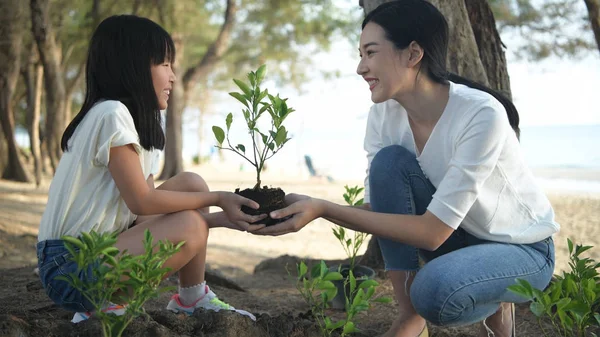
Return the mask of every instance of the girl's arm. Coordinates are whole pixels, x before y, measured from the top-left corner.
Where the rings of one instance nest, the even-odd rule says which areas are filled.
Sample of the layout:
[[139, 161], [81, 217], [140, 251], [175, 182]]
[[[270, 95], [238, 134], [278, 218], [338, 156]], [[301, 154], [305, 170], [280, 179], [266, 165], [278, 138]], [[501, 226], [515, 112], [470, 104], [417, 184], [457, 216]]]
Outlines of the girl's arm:
[[283, 209], [271, 213], [271, 218], [282, 218], [293, 214], [291, 219], [276, 225], [267, 227], [255, 232], [256, 234], [273, 235], [281, 235], [297, 231], [316, 218], [323, 217], [329, 219], [346, 228], [371, 234], [407, 244], [416, 247], [429, 250], [436, 250], [455, 231], [428, 211], [422, 215], [406, 215], [377, 213], [355, 207], [347, 207], [323, 200], [311, 198], [304, 198]]
[[184, 192], [155, 189], [150, 187], [150, 181], [145, 181], [138, 154], [130, 143], [129, 145], [110, 148], [110, 159], [108, 167], [121, 195], [128, 207], [134, 214], [143, 215], [163, 214], [187, 210], [199, 209], [211, 206], [219, 206], [229, 215], [232, 222], [244, 221], [250, 223], [260, 220], [263, 216], [253, 216], [247, 215], [240, 210], [242, 205], [256, 209], [259, 205], [255, 202], [230, 192]]

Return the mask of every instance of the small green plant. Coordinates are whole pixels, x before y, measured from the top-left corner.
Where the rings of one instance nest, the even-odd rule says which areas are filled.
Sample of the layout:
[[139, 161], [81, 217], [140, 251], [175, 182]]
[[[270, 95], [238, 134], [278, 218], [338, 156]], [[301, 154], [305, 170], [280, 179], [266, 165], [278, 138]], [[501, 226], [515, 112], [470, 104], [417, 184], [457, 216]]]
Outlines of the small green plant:
[[356, 294], [351, 301], [346, 297], [347, 308], [345, 318], [337, 321], [332, 320], [325, 312], [329, 305], [330, 300], [336, 296], [338, 290], [332, 281], [342, 280], [343, 276], [338, 272], [331, 272], [323, 260], [312, 268], [309, 276], [308, 273], [308, 268], [303, 261], [296, 266], [298, 275], [296, 283], [296, 287], [311, 309], [311, 312], [316, 321], [323, 336], [327, 337], [331, 336], [333, 332], [340, 329], [342, 330], [340, 336], [344, 337], [360, 331], [355, 324], [355, 320], [356, 316], [359, 312], [366, 311], [370, 308], [372, 302], [389, 303], [389, 298], [373, 298], [378, 283], [373, 280], [368, 280], [358, 285], [351, 270], [348, 280], [350, 286], [351, 292]]
[[[173, 287], [159, 288], [160, 283], [170, 269], [163, 266], [166, 260], [175, 254], [184, 243], [182, 242], [175, 246], [171, 242], [163, 241], [153, 244], [153, 238], [149, 230], [146, 230], [143, 245], [145, 249], [145, 255], [132, 256], [125, 251], [121, 253], [114, 245], [117, 240], [118, 233], [105, 233], [99, 234], [95, 232], [83, 233], [81, 237], [63, 236], [66, 248], [72, 255], [72, 260], [78, 264], [78, 272], [60, 278], [81, 292], [95, 307], [95, 315], [100, 319], [104, 337], [119, 337], [134, 318], [145, 313], [143, 306], [147, 300], [158, 297], [162, 293], [173, 289]], [[110, 302], [127, 303], [125, 315], [120, 316], [104, 313], [101, 309]], [[83, 281], [76, 275], [82, 271], [91, 274], [88, 281]]]
[[[261, 65], [256, 72], [251, 71], [248, 75], [249, 83], [234, 78], [235, 83], [242, 91], [228, 93], [244, 105], [243, 114], [252, 143], [252, 155], [246, 154], [246, 146], [242, 144], [232, 145], [230, 141], [230, 128], [233, 121], [233, 114], [229, 113], [225, 118], [226, 132], [219, 126], [211, 127], [218, 144], [217, 148], [235, 152], [255, 167], [257, 182], [253, 189], [258, 190], [261, 184], [260, 176], [266, 161], [275, 155], [291, 138], [288, 138], [288, 133], [283, 123], [284, 121], [294, 109], [287, 106], [287, 98], [282, 98], [269, 94], [267, 90], [261, 90], [260, 86], [265, 76], [267, 66]], [[264, 112], [268, 112], [270, 119], [270, 131], [261, 131], [258, 127], [258, 121]], [[223, 148], [223, 142], [227, 140], [227, 146]]]
[[[353, 238], [349, 237], [345, 229], [340, 226], [335, 226], [332, 230], [334, 235], [338, 240], [344, 249], [350, 261], [350, 270], [354, 270], [356, 262], [356, 257], [360, 248], [369, 234], [356, 231]], [[349, 206], [359, 206], [363, 204], [364, 200], [363, 198], [357, 199], [364, 188], [356, 186], [352, 187], [345, 186], [345, 192], [343, 195], [344, 199]]]
[[548, 317], [553, 327], [554, 336], [570, 336], [585, 337], [587, 332], [592, 336], [597, 336], [591, 329], [600, 327], [600, 277], [598, 271], [600, 264], [590, 258], [584, 258], [580, 255], [593, 247], [591, 246], [573, 245], [572, 241], [568, 238], [568, 246], [570, 257], [570, 270], [555, 278], [545, 290], [534, 289], [526, 280], [517, 279], [517, 284], [509, 286], [509, 290], [531, 301], [530, 308], [533, 314], [537, 316], [545, 336], [549, 336], [541, 324], [541, 318]]

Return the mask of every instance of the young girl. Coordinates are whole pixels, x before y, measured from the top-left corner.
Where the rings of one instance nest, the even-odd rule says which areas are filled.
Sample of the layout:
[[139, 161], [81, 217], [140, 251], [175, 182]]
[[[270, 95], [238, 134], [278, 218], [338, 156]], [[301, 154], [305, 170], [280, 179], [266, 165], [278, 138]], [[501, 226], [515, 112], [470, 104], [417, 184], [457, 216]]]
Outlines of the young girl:
[[[294, 194], [287, 196], [288, 207], [270, 214], [275, 218], [294, 216], [281, 224], [259, 230], [257, 234], [279, 235], [297, 231], [316, 218], [324, 217], [345, 227], [377, 236], [399, 308], [399, 315], [384, 337], [427, 336], [426, 321], [439, 326], [459, 326], [483, 321], [481, 336], [514, 336], [514, 310], [510, 303], [525, 301], [506, 289], [518, 278], [524, 279], [540, 290], [549, 284], [554, 270], [554, 248], [551, 236], [559, 230], [551, 205], [534, 180], [522, 157], [517, 137], [508, 121], [515, 121], [514, 129], [518, 129], [518, 115], [508, 100], [488, 89], [447, 73], [448, 24], [442, 14], [429, 2], [421, 0], [401, 0], [383, 4], [364, 19], [359, 49], [361, 57], [357, 71], [368, 83], [374, 104], [370, 110], [365, 140], [368, 162], [364, 209], [341, 206], [327, 201]], [[427, 263], [420, 269], [419, 256]]]
[[[77, 266], [59, 238], [65, 235], [78, 236], [84, 232], [121, 231], [115, 247], [133, 254], [144, 254], [142, 243], [145, 230], [149, 228], [155, 240], [169, 240], [175, 244], [185, 241], [179, 252], [164, 263], [173, 273], [178, 271], [180, 289], [168, 304], [167, 309], [191, 314], [195, 308], [235, 310], [232, 306], [220, 301], [204, 282], [205, 262], [209, 227], [225, 226], [249, 232], [262, 227], [249, 224], [265, 217], [245, 215], [240, 209], [243, 205], [258, 209], [258, 203], [229, 192], [210, 192], [204, 180], [196, 174], [182, 173], [166, 181], [155, 189], [153, 177], [158, 151], [164, 148], [165, 139], [161, 126], [161, 110], [165, 110], [175, 77], [171, 67], [175, 52], [173, 41], [165, 30], [149, 19], [128, 15], [108, 17], [97, 28], [91, 40], [86, 68], [86, 93], [83, 107], [64, 132], [61, 145], [64, 152], [49, 190], [48, 202], [41, 222], [37, 247], [38, 264], [41, 280], [48, 295], [55, 303], [68, 310], [79, 312], [72, 321], [77, 322], [89, 317], [93, 308], [91, 303], [78, 291], [55, 277], [77, 271]], [[111, 305], [103, 310], [119, 314], [124, 311], [121, 306]], [[219, 206], [224, 212], [208, 214], [208, 206]], [[252, 317], [249, 313], [238, 311]]]

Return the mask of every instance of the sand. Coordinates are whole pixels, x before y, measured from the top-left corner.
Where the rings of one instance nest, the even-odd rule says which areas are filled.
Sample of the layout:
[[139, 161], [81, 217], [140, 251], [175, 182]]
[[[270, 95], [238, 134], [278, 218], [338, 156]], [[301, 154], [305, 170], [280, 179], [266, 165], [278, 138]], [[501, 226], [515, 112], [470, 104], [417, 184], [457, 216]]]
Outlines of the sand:
[[[233, 278], [240, 273], [251, 273], [255, 266], [262, 260], [286, 254], [315, 259], [339, 259], [345, 257], [344, 249], [330, 231], [333, 225], [326, 220], [318, 219], [299, 232], [279, 237], [256, 236], [251, 234], [219, 228], [210, 231], [207, 263], [214, 268], [218, 268]], [[0, 180], [0, 269], [34, 264], [36, 260], [34, 247], [40, 219], [47, 199], [48, 180], [39, 189], [32, 185]], [[561, 230], [555, 237], [557, 260], [557, 272], [568, 268], [568, 253], [566, 239], [570, 238], [575, 242], [598, 247], [590, 252], [591, 257], [600, 261], [600, 193], [562, 192], [552, 190], [547, 192], [556, 214], [556, 219], [561, 225]], [[263, 185], [278, 186], [287, 192], [302, 193], [340, 203], [344, 202], [342, 196], [345, 185], [361, 185], [362, 181], [340, 181], [328, 182], [324, 179], [316, 179], [294, 172], [289, 174], [281, 169], [264, 173], [262, 179]], [[244, 188], [251, 187], [255, 180], [254, 173], [250, 171], [240, 172], [238, 166], [220, 167], [203, 165], [186, 168], [203, 176], [212, 190], [232, 191], [236, 188]], [[586, 171], [585, 177], [593, 179], [600, 177], [594, 172]], [[571, 176], [580, 176], [572, 172]]]

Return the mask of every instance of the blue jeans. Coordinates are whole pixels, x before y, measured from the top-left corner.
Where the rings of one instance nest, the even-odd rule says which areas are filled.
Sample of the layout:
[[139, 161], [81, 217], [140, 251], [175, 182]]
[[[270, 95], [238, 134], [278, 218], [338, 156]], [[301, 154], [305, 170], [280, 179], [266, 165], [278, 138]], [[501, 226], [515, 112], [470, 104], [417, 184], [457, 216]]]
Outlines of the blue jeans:
[[73, 257], [65, 247], [63, 240], [46, 240], [37, 243], [37, 252], [39, 272], [40, 278], [46, 293], [54, 303], [63, 308], [70, 311], [81, 312], [90, 312], [94, 310], [94, 306], [81, 292], [74, 288], [66, 281], [56, 279], [57, 276], [66, 276], [75, 273], [80, 280], [87, 281], [92, 279], [92, 265], [86, 270], [77, 271], [78, 267], [76, 263], [70, 259]]
[[[406, 271], [418, 271], [410, 289], [411, 301], [417, 313], [433, 324], [445, 326], [457, 326], [466, 325], [481, 321], [497, 311], [501, 302], [526, 302], [523, 298], [508, 291], [507, 287], [515, 283], [515, 279], [520, 278], [528, 281], [535, 288], [544, 289], [549, 283], [553, 274], [555, 262], [553, 241], [551, 237], [533, 244], [512, 244], [489, 241], [476, 238], [459, 227], [436, 251], [428, 251], [383, 238], [378, 240], [387, 270]], [[374, 212], [421, 215], [425, 212], [434, 192], [435, 188], [426, 177], [414, 155], [403, 147], [395, 145], [381, 149], [374, 158], [371, 164], [369, 181], [371, 198], [371, 208]], [[427, 263], [419, 270], [419, 258]]]

